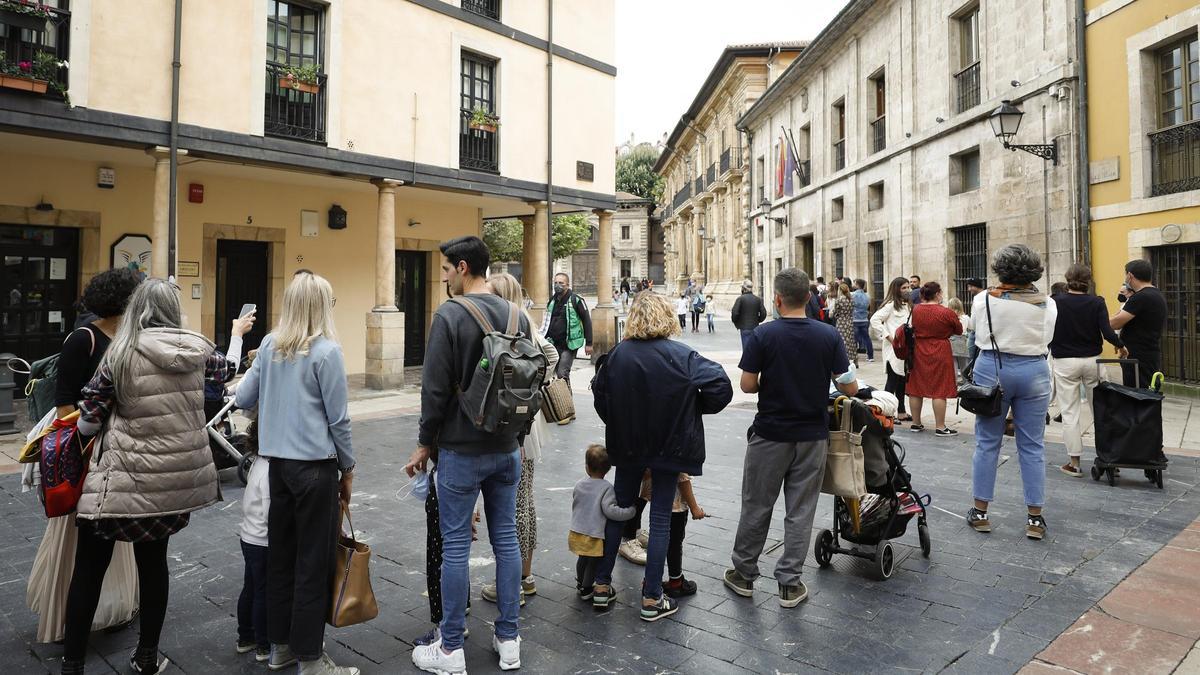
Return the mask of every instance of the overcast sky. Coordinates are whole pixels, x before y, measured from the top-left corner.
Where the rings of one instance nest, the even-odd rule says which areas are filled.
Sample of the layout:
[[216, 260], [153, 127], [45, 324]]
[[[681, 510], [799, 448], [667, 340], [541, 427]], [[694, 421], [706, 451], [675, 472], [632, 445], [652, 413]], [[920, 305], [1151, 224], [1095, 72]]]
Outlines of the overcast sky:
[[812, 39], [846, 5], [846, 0], [740, 0], [731, 4], [720, 0], [616, 0], [617, 96], [616, 143], [620, 144], [633, 135], [638, 142], [651, 142], [670, 132], [691, 102], [726, 45], [740, 43]]

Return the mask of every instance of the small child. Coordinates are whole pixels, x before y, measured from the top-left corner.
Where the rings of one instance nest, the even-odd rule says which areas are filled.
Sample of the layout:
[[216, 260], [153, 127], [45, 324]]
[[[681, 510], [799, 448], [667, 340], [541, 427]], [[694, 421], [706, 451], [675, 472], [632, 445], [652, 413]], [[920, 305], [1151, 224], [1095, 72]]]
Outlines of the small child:
[[951, 336], [950, 341], [957, 372], [960, 376], [969, 363], [969, 343], [967, 335], [973, 328], [972, 318], [966, 314], [963, 303], [957, 298], [952, 298], [947, 301], [947, 307], [955, 312], [959, 319], [964, 332], [960, 335]]
[[[247, 483], [242, 500], [243, 517], [240, 531], [241, 547], [245, 564], [244, 583], [237, 605], [238, 635], [236, 650], [239, 655], [254, 650], [256, 662], [269, 661], [271, 653], [267, 630], [266, 588], [268, 544], [268, 516], [270, 508], [269, 457], [256, 456], [247, 477]], [[256, 421], [250, 430], [250, 439], [256, 438]]]
[[[667, 553], [668, 581], [663, 584], [663, 592], [670, 597], [677, 598], [693, 595], [698, 591], [696, 583], [683, 577], [682, 557], [688, 513], [690, 511], [693, 520], [700, 520], [708, 515], [699, 505], [694, 495], [690, 475], [680, 472], [673, 504]], [[651, 498], [651, 473], [647, 471], [643, 478], [641, 489], [641, 498], [647, 501]]]
[[580, 600], [592, 601], [596, 570], [604, 554], [604, 535], [608, 519], [624, 521], [633, 517], [636, 511], [635, 506], [623, 507], [617, 506], [614, 487], [604, 479], [611, 466], [605, 447], [598, 444], [590, 444], [585, 453], [585, 466], [587, 477], [579, 480], [574, 487], [570, 530], [568, 538], [569, 550], [578, 556], [577, 567], [577, 588]]
[[715, 333], [715, 323], [716, 307], [711, 294], [707, 295], [706, 306], [706, 312], [708, 331], [710, 333]]

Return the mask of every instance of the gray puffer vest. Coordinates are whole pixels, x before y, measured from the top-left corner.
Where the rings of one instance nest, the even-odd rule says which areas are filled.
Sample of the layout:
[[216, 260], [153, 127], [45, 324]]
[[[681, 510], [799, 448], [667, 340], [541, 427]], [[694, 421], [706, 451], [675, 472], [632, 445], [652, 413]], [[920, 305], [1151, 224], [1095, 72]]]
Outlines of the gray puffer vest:
[[161, 516], [191, 512], [215, 503], [220, 498], [217, 472], [209, 449], [203, 408], [205, 363], [216, 347], [199, 333], [181, 329], [154, 328], [143, 330], [131, 363], [135, 392], [123, 392], [133, 402], [115, 405], [94, 451], [77, 510], [79, 518], [89, 519]]

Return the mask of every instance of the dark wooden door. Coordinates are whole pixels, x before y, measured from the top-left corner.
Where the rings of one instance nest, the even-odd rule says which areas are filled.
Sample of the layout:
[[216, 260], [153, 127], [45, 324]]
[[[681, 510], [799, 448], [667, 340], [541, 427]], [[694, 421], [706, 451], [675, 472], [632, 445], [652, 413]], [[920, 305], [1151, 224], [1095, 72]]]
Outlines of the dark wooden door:
[[219, 350], [228, 349], [231, 323], [245, 303], [254, 303], [257, 308], [257, 319], [253, 328], [243, 339], [243, 355], [258, 346], [269, 329], [269, 245], [265, 242], [258, 242], [231, 240], [218, 240], [217, 252], [216, 301], [214, 340]]
[[[0, 280], [0, 353], [8, 352], [31, 362], [59, 352], [64, 339], [73, 328], [76, 317], [74, 305], [79, 293], [78, 231], [73, 229], [6, 225], [0, 225], [0, 248], [3, 252], [3, 269]], [[22, 398], [26, 377], [17, 375], [16, 395]]]
[[426, 342], [426, 327], [428, 288], [427, 277], [427, 253], [418, 251], [396, 251], [395, 298], [396, 305], [404, 314], [405, 339], [404, 366], [418, 366], [423, 364]]
[[1161, 339], [1162, 359], [1162, 371], [1167, 379], [1191, 383], [1200, 382], [1200, 244], [1181, 245], [1149, 248], [1154, 274], [1153, 281], [1163, 294], [1167, 305], [1167, 318]]

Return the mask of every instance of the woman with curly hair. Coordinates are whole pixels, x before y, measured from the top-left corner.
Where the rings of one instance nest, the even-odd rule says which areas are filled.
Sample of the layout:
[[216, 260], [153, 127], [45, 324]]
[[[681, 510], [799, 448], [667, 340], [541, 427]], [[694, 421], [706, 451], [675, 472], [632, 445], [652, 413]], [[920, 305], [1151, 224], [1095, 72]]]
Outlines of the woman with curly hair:
[[[722, 366], [705, 358], [684, 343], [669, 339], [680, 332], [671, 303], [664, 297], [653, 293], [641, 293], [635, 298], [627, 318], [623, 340], [604, 357], [593, 382], [594, 407], [606, 426], [606, 448], [615, 471], [614, 485], [618, 506], [633, 506], [645, 472], [649, 469], [651, 486], [649, 544], [639, 607], [642, 620], [653, 621], [677, 612], [677, 602], [663, 592], [662, 574], [669, 544], [672, 509], [680, 473], [699, 476], [706, 461], [702, 415], [719, 413], [732, 399], [732, 385]], [[616, 596], [611, 582], [624, 522], [609, 519], [605, 532], [604, 556], [597, 570], [592, 601], [595, 609], [606, 609]]]
[[[114, 269], [97, 274], [86, 286], [79, 304], [81, 308], [80, 322], [64, 341], [57, 363], [57, 376], [54, 395], [55, 417], [63, 418], [75, 411], [84, 386], [91, 378], [116, 332], [129, 298], [139, 283], [139, 278], [129, 269]], [[36, 640], [40, 642], [54, 642], [63, 640], [67, 595], [74, 569], [75, 552], [78, 537], [74, 514], [50, 519], [36, 555], [27, 590], [27, 604], [39, 617]], [[137, 577], [131, 545], [124, 543], [115, 548], [110, 573], [105, 576], [102, 591], [102, 603], [93, 620], [92, 630], [124, 625], [131, 620], [138, 608]]]

